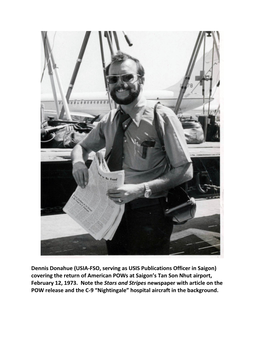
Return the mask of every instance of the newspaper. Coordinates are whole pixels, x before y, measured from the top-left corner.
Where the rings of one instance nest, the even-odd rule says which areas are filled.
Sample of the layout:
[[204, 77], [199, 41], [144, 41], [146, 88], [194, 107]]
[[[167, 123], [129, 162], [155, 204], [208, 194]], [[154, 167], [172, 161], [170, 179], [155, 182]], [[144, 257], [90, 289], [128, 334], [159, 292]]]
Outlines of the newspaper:
[[97, 240], [103, 239], [108, 240], [112, 239], [121, 220], [124, 212], [124, 205], [116, 205], [106, 194], [108, 189], [120, 186], [124, 183], [124, 170], [118, 171], [110, 172], [108, 167], [101, 152], [97, 152], [89, 169], [88, 168], [89, 178], [88, 184], [84, 189], [78, 186], [64, 207], [63, 210], [90, 234]]

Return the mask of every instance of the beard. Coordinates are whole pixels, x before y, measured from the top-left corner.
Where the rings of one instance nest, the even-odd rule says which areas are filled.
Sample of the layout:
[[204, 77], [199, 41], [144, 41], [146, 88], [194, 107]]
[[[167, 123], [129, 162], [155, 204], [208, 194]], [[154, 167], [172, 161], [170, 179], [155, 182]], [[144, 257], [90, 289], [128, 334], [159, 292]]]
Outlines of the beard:
[[[133, 102], [139, 95], [141, 90], [139, 84], [137, 87], [133, 84], [129, 85], [125, 86], [127, 87], [122, 86], [124, 87], [117, 86], [113, 88], [110, 92], [110, 94], [113, 100], [118, 104], [120, 104], [127, 105]], [[126, 97], [124, 98], [119, 98], [117, 94], [117, 91], [121, 89], [126, 90], [128, 93]]]

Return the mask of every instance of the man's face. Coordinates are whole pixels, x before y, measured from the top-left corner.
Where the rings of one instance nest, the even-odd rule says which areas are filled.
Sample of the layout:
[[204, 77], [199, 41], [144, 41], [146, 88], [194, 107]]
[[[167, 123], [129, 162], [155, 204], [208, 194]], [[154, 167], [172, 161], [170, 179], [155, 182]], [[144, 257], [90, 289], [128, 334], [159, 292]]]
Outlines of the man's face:
[[[132, 103], [138, 96], [141, 90], [141, 87], [138, 80], [139, 79], [136, 75], [136, 81], [132, 82], [123, 82], [120, 77], [117, 82], [113, 84], [109, 84], [109, 88], [110, 94], [112, 98], [116, 103], [126, 105]], [[129, 59], [123, 62], [118, 62], [111, 65], [109, 71], [109, 75], [116, 75], [133, 74], [137, 74], [137, 64], [132, 60]]]

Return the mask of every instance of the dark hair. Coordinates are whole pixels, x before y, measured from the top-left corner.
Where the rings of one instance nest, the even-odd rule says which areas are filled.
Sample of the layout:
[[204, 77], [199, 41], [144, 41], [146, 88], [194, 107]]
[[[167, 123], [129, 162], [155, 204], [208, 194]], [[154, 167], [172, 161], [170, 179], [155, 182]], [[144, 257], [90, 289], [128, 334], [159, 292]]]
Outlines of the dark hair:
[[111, 65], [118, 62], [122, 62], [129, 59], [133, 60], [137, 65], [138, 73], [141, 76], [139, 77], [144, 77], [145, 73], [145, 71], [143, 67], [139, 61], [139, 60], [127, 54], [120, 51], [119, 51], [114, 55], [112, 57], [111, 62], [106, 68], [106, 75], [109, 75], [109, 69]]

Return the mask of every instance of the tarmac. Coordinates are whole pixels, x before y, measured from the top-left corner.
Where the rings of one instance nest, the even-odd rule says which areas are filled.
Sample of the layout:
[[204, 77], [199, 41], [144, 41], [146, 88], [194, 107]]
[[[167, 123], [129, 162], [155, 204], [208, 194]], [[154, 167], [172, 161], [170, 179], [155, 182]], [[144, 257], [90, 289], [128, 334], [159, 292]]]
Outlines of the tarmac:
[[[173, 232], [171, 238], [170, 255], [221, 255], [220, 230], [220, 198], [216, 199], [197, 199], [197, 208], [195, 218], [182, 225], [174, 225]], [[91, 236], [71, 218], [66, 214], [55, 214], [41, 217], [41, 255], [45, 256], [76, 255], [107, 255], [105, 240], [97, 241]]]

